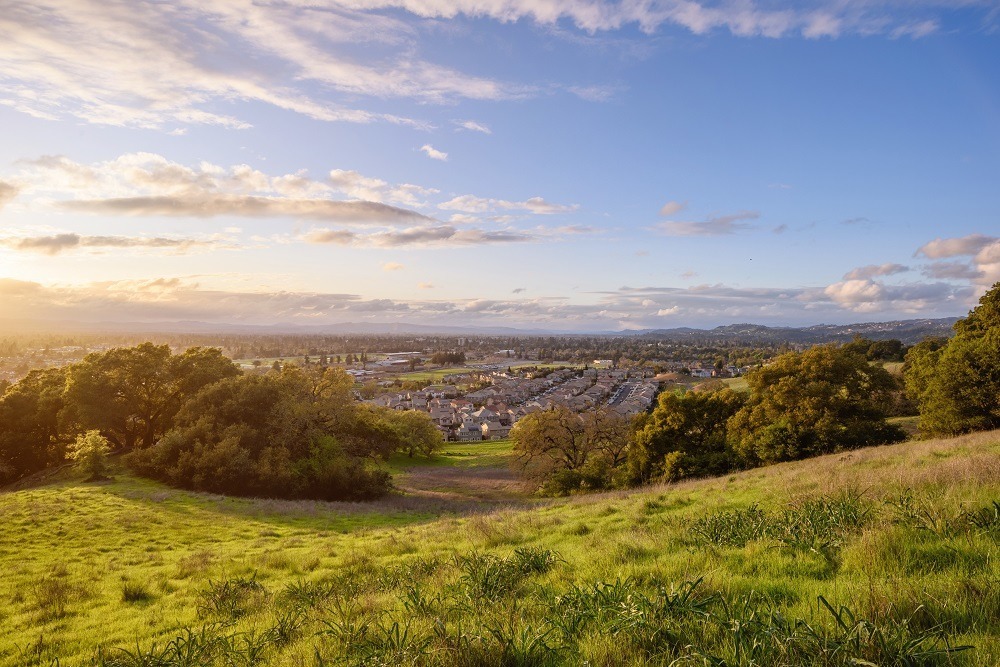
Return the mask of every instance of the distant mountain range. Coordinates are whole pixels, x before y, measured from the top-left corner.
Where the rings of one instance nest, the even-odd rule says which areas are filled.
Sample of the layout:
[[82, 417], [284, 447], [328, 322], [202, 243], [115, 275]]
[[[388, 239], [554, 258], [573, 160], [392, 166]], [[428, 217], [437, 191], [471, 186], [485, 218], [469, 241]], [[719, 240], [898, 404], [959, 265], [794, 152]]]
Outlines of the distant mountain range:
[[952, 327], [958, 318], [942, 318], [938, 319], [920, 319], [884, 322], [837, 325], [822, 324], [803, 327], [771, 327], [753, 324], [737, 324], [721, 326], [708, 330], [688, 328], [661, 329], [644, 331], [638, 335], [652, 340], [675, 341], [680, 342], [697, 340], [708, 341], [738, 340], [750, 343], [771, 344], [789, 343], [798, 344], [816, 344], [838, 342], [847, 342], [858, 336], [874, 340], [897, 339], [910, 345], [932, 336], [950, 337], [953, 333]]
[[221, 324], [196, 321], [161, 322], [0, 321], [0, 331], [50, 331], [106, 333], [165, 333], [275, 335], [434, 335], [467, 336], [569, 336], [573, 335], [638, 336], [655, 340], [685, 342], [701, 341], [706, 342], [737, 341], [749, 344], [812, 344], [849, 341], [858, 335], [871, 339], [898, 339], [910, 345], [930, 336], [950, 336], [956, 318], [943, 318], [840, 325], [821, 324], [803, 327], [773, 327], [747, 323], [721, 326], [710, 329], [681, 328], [628, 331], [573, 332], [505, 327], [427, 325], [407, 323], [345, 323], [322, 325], [277, 324], [268, 325]]

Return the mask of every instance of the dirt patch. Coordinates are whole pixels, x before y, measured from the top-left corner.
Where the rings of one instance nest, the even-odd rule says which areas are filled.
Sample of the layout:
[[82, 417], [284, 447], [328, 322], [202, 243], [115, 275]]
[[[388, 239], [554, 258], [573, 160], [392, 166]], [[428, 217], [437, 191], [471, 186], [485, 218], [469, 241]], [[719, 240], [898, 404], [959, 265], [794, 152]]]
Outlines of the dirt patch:
[[429, 467], [412, 469], [395, 477], [395, 483], [398, 488], [406, 493], [425, 497], [430, 495], [455, 499], [476, 500], [489, 503], [507, 503], [524, 501], [530, 492], [527, 486], [507, 467], [486, 467], [472, 468], [450, 467]]

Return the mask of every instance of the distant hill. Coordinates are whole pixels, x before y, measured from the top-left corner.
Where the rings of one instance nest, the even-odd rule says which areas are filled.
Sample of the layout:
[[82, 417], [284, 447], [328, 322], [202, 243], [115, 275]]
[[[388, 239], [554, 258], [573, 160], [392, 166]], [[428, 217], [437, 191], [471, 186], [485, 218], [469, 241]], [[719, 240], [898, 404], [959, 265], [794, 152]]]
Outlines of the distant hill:
[[341, 323], [317, 325], [282, 323], [268, 325], [193, 321], [151, 322], [112, 322], [0, 320], [0, 332], [37, 332], [48, 331], [102, 333], [163, 333], [270, 335], [286, 334], [299, 335], [433, 335], [460, 336], [639, 336], [655, 340], [686, 342], [736, 342], [744, 344], [812, 344], [849, 341], [858, 335], [873, 339], [898, 339], [910, 345], [930, 336], [952, 336], [952, 326], [958, 318], [943, 318], [840, 325], [821, 324], [805, 327], [775, 327], [746, 323], [721, 326], [712, 329], [680, 328], [631, 331], [589, 331], [573, 332], [548, 329], [525, 329], [497, 326], [432, 325], [401, 322], [397, 323]]
[[651, 330], [638, 333], [641, 337], [655, 340], [685, 342], [698, 341], [724, 341], [754, 344], [776, 344], [785, 343], [809, 345], [814, 344], [847, 342], [858, 336], [874, 340], [897, 339], [910, 345], [932, 336], [950, 337], [953, 333], [952, 327], [958, 318], [940, 318], [840, 325], [821, 324], [804, 327], [772, 327], [746, 323], [721, 326], [709, 330], [682, 328]]

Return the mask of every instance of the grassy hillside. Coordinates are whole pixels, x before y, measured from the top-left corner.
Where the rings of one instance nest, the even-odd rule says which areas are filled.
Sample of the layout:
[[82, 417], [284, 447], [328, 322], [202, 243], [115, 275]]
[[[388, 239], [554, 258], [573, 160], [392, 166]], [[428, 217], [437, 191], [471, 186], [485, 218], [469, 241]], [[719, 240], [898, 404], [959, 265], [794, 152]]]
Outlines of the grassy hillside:
[[0, 665], [126, 665], [304, 665], [363, 664], [522, 665], [953, 664], [1000, 665], [1000, 461], [1000, 431], [948, 440], [915, 442], [763, 468], [727, 477], [629, 492], [553, 500], [530, 499], [504, 469], [508, 445], [456, 445], [430, 465], [393, 461], [402, 492], [377, 504], [357, 504], [234, 499], [174, 490], [118, 472], [114, 481], [88, 485], [68, 471], [37, 487], [0, 493], [0, 628]]

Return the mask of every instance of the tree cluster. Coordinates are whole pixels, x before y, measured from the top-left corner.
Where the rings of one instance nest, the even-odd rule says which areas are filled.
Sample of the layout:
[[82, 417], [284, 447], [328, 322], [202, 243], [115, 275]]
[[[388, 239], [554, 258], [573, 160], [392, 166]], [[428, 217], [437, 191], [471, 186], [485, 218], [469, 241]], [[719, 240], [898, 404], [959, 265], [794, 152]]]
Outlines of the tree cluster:
[[389, 487], [388, 475], [372, 464], [396, 452], [430, 454], [442, 441], [427, 414], [391, 412], [354, 402], [353, 380], [344, 370], [290, 367], [265, 374], [244, 374], [216, 348], [193, 348], [175, 356], [168, 347], [146, 344], [87, 355], [81, 362], [66, 367], [32, 371], [0, 396], [0, 484], [64, 462], [69, 455], [81, 457], [79, 448], [85, 440], [92, 453], [98, 437], [142, 474], [182, 487], [240, 495], [324, 499], [367, 498], [383, 494]]
[[577, 416], [562, 408], [531, 414], [516, 425], [511, 434], [523, 468], [543, 492], [562, 493], [585, 488], [602, 488], [723, 474], [729, 471], [845, 450], [900, 441], [906, 434], [886, 422], [886, 410], [897, 383], [885, 370], [848, 347], [827, 345], [781, 355], [770, 365], [753, 370], [747, 376], [750, 393], [744, 394], [719, 385], [698, 391], [661, 394], [652, 411], [609, 429], [612, 418], [600, 419], [603, 430], [590, 423], [594, 415]]
[[440, 351], [433, 354], [430, 360], [432, 364], [439, 365], [457, 365], [466, 363], [466, 355], [464, 351], [452, 351], [448, 352]]
[[916, 345], [907, 353], [904, 373], [907, 391], [919, 408], [921, 432], [930, 435], [951, 435], [974, 431], [1000, 428], [1000, 282], [985, 294], [966, 318], [954, 323], [955, 336], [949, 340], [930, 339]]

